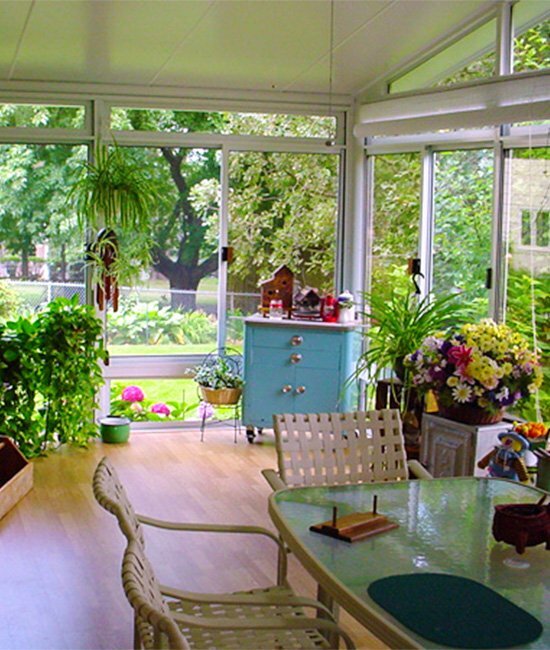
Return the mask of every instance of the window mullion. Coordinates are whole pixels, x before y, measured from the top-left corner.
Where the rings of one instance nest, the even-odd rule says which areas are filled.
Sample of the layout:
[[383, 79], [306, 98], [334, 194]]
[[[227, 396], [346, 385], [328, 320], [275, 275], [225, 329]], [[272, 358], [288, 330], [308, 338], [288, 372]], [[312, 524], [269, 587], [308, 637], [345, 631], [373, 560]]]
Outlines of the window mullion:
[[422, 154], [422, 173], [421, 196], [420, 236], [419, 247], [421, 263], [421, 271], [424, 277], [420, 279], [419, 285], [421, 289], [421, 295], [426, 296], [431, 292], [433, 284], [433, 252], [434, 230], [434, 152], [431, 147], [426, 147]]

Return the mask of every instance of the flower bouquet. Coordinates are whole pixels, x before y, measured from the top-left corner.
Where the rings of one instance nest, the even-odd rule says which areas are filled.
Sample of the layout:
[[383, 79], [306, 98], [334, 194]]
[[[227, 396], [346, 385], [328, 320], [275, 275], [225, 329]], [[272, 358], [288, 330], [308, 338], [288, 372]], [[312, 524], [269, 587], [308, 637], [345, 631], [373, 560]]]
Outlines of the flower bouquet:
[[476, 324], [466, 324], [459, 329], [426, 338], [419, 349], [407, 356], [405, 362], [412, 375], [412, 384], [422, 393], [432, 390], [436, 395], [440, 412], [449, 418], [464, 422], [477, 424], [497, 422], [502, 418], [505, 409], [536, 392], [542, 383], [542, 372], [535, 352], [529, 350], [527, 341], [505, 324], [498, 324], [488, 319]]

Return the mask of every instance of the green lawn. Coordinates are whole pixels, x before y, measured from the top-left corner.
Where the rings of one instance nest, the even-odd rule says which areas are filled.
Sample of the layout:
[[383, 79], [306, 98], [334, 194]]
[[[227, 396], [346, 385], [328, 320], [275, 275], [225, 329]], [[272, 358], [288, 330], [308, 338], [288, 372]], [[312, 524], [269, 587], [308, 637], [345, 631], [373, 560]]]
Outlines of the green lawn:
[[[117, 356], [140, 355], [204, 355], [212, 352], [216, 352], [216, 348], [215, 344], [188, 344], [184, 345], [172, 344], [159, 344], [155, 345], [139, 344], [132, 345], [128, 344], [124, 345], [109, 345], [108, 349], [111, 357]], [[242, 343], [236, 346], [232, 345], [230, 346], [242, 353]]]

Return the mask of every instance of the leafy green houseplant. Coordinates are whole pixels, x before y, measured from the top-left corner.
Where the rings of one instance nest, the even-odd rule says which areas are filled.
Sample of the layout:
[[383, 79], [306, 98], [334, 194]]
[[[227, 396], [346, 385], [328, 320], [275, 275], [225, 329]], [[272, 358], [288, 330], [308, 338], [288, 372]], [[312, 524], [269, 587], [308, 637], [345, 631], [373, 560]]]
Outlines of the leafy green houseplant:
[[456, 301], [456, 296], [428, 297], [420, 298], [413, 292], [404, 293], [394, 290], [389, 298], [371, 293], [364, 293], [366, 309], [363, 315], [372, 325], [364, 332], [367, 339], [366, 349], [359, 358], [356, 375], [365, 375], [372, 379], [380, 378], [385, 370], [391, 369], [402, 382], [406, 381], [407, 370], [404, 363], [405, 357], [415, 351], [426, 337], [455, 323], [459, 317], [459, 307]]
[[76, 296], [69, 300], [60, 297], [52, 301], [44, 311], [39, 314], [9, 322], [0, 328], [0, 410], [2, 414], [1, 434], [10, 436], [27, 457], [39, 455], [53, 445], [67, 443], [85, 445], [90, 437], [97, 436], [97, 427], [93, 419], [93, 411], [96, 406], [96, 394], [103, 381], [100, 363], [106, 356], [102, 340], [102, 325], [91, 307], [79, 305]]
[[100, 146], [96, 149], [94, 161], [82, 163], [80, 176], [70, 190], [68, 198], [75, 208], [82, 228], [103, 229], [89, 247], [88, 258], [95, 270], [95, 280], [101, 285], [107, 285], [111, 282], [133, 282], [141, 270], [150, 266], [150, 233], [151, 219], [158, 197], [156, 184], [144, 168], [132, 159], [131, 155], [118, 145], [110, 147]]
[[208, 356], [204, 362], [195, 369], [194, 379], [198, 386], [203, 400], [211, 404], [226, 405], [236, 404], [241, 395], [244, 382], [240, 373], [239, 364], [232, 357], [216, 356]]

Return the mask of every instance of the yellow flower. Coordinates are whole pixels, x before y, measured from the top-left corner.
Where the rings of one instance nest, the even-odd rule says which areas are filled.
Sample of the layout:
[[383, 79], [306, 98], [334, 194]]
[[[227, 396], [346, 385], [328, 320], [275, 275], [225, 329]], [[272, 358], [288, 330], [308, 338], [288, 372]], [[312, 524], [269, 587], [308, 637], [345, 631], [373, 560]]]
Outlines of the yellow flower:
[[458, 377], [454, 376], [449, 376], [451, 377], [448, 377], [446, 382], [449, 387], [454, 387], [458, 385], [459, 381]]
[[511, 363], [507, 362], [506, 362], [502, 365], [502, 369], [503, 375], [509, 375], [512, 373], [513, 367]]

